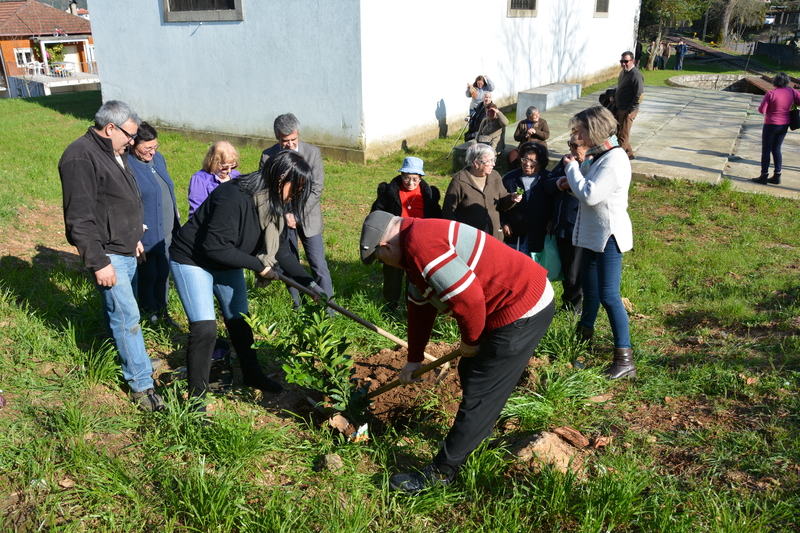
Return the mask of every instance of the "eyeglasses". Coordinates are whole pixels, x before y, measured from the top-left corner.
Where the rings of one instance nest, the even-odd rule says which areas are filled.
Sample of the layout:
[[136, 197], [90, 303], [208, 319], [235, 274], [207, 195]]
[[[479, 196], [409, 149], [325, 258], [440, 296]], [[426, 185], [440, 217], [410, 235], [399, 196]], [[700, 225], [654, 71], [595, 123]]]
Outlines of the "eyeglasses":
[[632, 61], [632, 59], [628, 59], [628, 60], [621, 59], [620, 62], [622, 64], [626, 64]]
[[522, 158], [521, 161], [521, 163], [526, 164], [535, 165], [539, 162], [535, 159], [527, 158]]
[[479, 164], [484, 165], [494, 165], [496, 162], [497, 158], [495, 157], [491, 159], [478, 161]]
[[421, 177], [412, 177], [408, 175], [402, 175], [401, 178], [404, 182], [405, 181], [413, 183], [418, 183], [421, 181]]
[[239, 167], [238, 163], [234, 163], [232, 164], [220, 164], [218, 168], [218, 171], [230, 171]]
[[576, 143], [567, 142], [569, 149], [576, 149], [580, 146]]
[[160, 145], [161, 144], [157, 144], [154, 146], [148, 147], [140, 145], [138, 148], [141, 151], [145, 153], [154, 153], [159, 149]]
[[116, 128], [123, 132], [128, 138], [130, 142], [134, 140], [138, 137], [138, 133], [133, 135], [132, 135], [125, 130], [121, 127], [115, 124], [114, 124]]

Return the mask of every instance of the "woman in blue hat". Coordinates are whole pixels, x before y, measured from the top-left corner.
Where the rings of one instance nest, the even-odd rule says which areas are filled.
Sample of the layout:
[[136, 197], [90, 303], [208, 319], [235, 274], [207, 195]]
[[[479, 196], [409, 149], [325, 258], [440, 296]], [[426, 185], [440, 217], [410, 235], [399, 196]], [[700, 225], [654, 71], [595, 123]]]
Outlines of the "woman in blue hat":
[[[390, 183], [383, 182], [378, 186], [377, 197], [371, 208], [371, 212], [378, 210], [388, 212], [396, 216], [422, 218], [441, 218], [440, 193], [438, 189], [429, 185], [422, 177], [425, 176], [422, 159], [415, 157], [406, 157], [399, 175], [392, 179]], [[383, 292], [385, 300], [390, 308], [396, 308], [402, 292], [404, 270], [383, 264], [384, 279]]]

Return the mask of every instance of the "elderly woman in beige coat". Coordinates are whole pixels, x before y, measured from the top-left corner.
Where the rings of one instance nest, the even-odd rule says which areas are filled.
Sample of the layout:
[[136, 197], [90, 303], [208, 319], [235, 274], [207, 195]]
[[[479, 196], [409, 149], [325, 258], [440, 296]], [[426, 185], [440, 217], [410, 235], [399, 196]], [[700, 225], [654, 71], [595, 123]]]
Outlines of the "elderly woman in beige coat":
[[473, 144], [468, 150], [466, 156], [467, 166], [454, 176], [449, 185], [443, 201], [442, 214], [443, 218], [464, 223], [484, 231], [499, 240], [503, 240], [503, 233], [500, 221], [500, 210], [508, 210], [521, 201], [522, 196], [515, 193], [508, 193], [504, 187], [499, 173], [494, 170], [496, 155], [492, 147], [485, 144]]

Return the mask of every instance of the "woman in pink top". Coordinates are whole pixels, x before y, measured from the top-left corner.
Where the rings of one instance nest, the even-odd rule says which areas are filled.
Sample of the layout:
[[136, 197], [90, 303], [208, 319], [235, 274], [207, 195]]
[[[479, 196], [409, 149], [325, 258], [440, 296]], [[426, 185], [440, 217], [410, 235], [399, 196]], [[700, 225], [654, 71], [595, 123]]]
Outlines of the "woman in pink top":
[[[789, 128], [790, 118], [789, 113], [793, 105], [800, 104], [800, 92], [788, 86], [790, 80], [786, 73], [780, 72], [774, 78], [772, 82], [776, 88], [766, 93], [758, 109], [760, 113], [765, 114], [762, 136], [761, 175], [757, 178], [750, 179], [751, 181], [762, 184], [781, 184], [782, 161], [781, 146]], [[774, 169], [772, 177], [768, 177], [769, 161], [772, 154]]]

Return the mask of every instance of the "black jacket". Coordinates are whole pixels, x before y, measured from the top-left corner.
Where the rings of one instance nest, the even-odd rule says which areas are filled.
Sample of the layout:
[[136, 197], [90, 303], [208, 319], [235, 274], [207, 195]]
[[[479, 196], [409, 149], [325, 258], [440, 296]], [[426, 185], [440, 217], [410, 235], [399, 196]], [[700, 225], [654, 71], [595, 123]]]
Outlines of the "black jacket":
[[85, 135], [68, 146], [62, 156], [58, 166], [62, 187], [63, 206], [67, 241], [78, 249], [85, 265], [94, 272], [111, 264], [106, 254], [133, 256], [143, 233], [143, 204], [139, 187], [127, 162], [127, 152], [122, 157], [124, 168], [116, 160], [110, 140], [97, 134], [91, 126]]
[[[504, 239], [508, 244], [514, 244], [518, 238], [528, 236], [528, 246], [529, 252], [541, 252], [544, 246], [544, 240], [547, 233], [547, 226], [551, 216], [552, 202], [552, 197], [544, 192], [544, 183], [550, 178], [547, 169], [540, 169], [539, 177], [527, 196], [522, 198], [521, 202], [506, 211], [501, 211], [501, 223], [509, 226], [513, 235]], [[508, 193], [514, 193], [517, 188], [522, 188], [522, 169], [517, 169], [506, 174], [503, 178], [503, 184]]]
[[578, 199], [567, 191], [560, 190], [556, 184], [558, 179], [566, 175], [563, 162], [559, 162], [557, 166], [551, 171], [549, 179], [544, 183], [545, 192], [554, 198], [551, 233], [558, 238], [572, 238], [573, 230], [577, 219], [577, 215], [580, 203]]
[[486, 110], [482, 101], [481, 101], [470, 118], [468, 124], [468, 128], [464, 138], [467, 141], [474, 139], [477, 135], [481, 123], [486, 116]]
[[[181, 227], [169, 250], [170, 258], [180, 264], [194, 265], [207, 270], [222, 271], [244, 268], [260, 273], [265, 267], [256, 256], [265, 247], [255, 202], [252, 196], [241, 189], [241, 180], [235, 179], [222, 184], [215, 189], [193, 214], [187, 223]], [[312, 280], [291, 251], [284, 230], [276, 257], [279, 265], [288, 275], [306, 287]]]
[[[377, 197], [372, 206], [371, 211], [379, 210], [388, 212], [397, 216], [402, 216], [402, 208], [400, 200], [400, 190], [402, 182], [400, 174], [388, 183], [384, 182], [378, 186]], [[424, 218], [441, 218], [440, 193], [436, 187], [429, 186], [423, 178], [419, 184], [422, 193], [424, 204]]]

